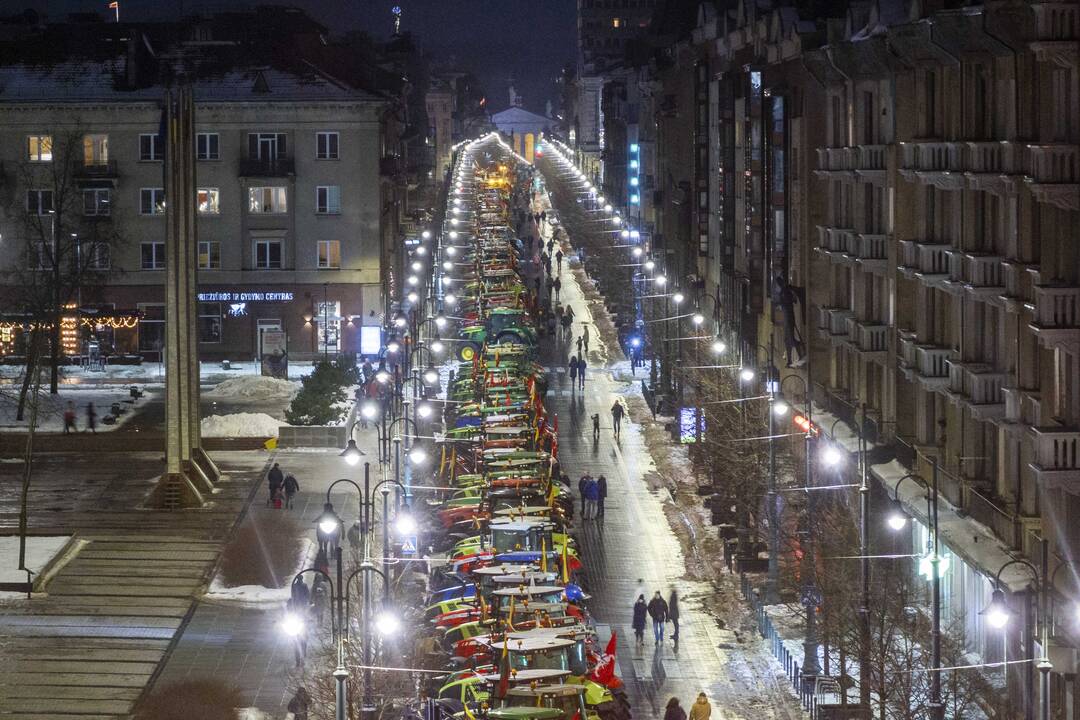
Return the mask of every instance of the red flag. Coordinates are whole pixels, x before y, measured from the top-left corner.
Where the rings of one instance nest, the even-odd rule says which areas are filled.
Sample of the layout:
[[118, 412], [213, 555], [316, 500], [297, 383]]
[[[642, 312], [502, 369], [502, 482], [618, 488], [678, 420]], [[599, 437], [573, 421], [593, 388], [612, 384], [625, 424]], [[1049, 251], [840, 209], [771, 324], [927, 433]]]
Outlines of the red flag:
[[591, 674], [591, 678], [596, 682], [605, 685], [611, 682], [614, 678], [616, 643], [617, 634], [613, 631], [603, 655]]

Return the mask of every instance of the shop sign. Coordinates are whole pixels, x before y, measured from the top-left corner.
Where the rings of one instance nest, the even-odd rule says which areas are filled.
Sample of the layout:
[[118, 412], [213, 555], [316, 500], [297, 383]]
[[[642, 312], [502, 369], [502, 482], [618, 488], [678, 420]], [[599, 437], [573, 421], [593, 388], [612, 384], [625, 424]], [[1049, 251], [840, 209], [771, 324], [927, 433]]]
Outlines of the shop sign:
[[198, 294], [198, 301], [205, 302], [246, 303], [257, 302], [288, 302], [294, 300], [294, 292], [244, 292], [212, 291]]

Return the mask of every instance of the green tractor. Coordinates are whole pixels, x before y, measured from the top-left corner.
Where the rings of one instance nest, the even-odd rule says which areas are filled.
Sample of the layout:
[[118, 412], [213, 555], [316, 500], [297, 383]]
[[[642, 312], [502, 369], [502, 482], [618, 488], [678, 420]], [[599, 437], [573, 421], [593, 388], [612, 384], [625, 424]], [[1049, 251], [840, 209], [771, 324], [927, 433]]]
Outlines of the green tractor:
[[543, 684], [539, 685], [518, 686], [509, 689], [502, 701], [501, 710], [516, 708], [551, 709], [560, 711], [559, 720], [599, 720], [599, 714], [587, 707], [584, 688], [579, 685], [561, 684]]
[[537, 338], [535, 329], [525, 322], [525, 311], [520, 308], [494, 308], [487, 313], [486, 321], [483, 325], [477, 324], [461, 328], [462, 341], [458, 350], [458, 359], [471, 362], [486, 341], [495, 344], [536, 346]]

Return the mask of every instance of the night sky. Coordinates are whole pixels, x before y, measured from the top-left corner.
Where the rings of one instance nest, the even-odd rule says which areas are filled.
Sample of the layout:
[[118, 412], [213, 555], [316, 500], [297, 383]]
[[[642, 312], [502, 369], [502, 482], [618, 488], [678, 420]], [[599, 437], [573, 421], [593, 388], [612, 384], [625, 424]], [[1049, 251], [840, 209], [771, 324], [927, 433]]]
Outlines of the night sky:
[[[356, 29], [365, 30], [377, 38], [387, 38], [392, 31], [391, 8], [398, 4], [403, 10], [402, 29], [413, 32], [422, 48], [430, 52], [436, 60], [451, 61], [477, 75], [488, 93], [490, 109], [498, 111], [508, 105], [507, 81], [511, 75], [516, 78], [516, 87], [530, 110], [543, 111], [545, 102], [553, 94], [554, 80], [563, 66], [573, 62], [576, 50], [576, 0], [290, 0], [284, 3], [261, 0], [266, 4], [284, 4], [302, 7], [335, 32]], [[121, 20], [162, 19], [197, 11], [209, 11], [241, 8], [243, 3], [218, 0], [121, 0]], [[69, 12], [107, 12], [108, 0], [9, 0], [2, 3], [4, 13], [16, 12], [23, 7], [33, 7], [57, 20]]]

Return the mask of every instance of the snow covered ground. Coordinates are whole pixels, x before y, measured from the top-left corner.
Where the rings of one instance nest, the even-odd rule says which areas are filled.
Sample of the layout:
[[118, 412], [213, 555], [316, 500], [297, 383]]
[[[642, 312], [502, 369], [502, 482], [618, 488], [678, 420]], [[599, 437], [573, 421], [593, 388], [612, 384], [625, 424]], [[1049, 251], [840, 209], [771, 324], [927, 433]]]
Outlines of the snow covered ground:
[[[104, 371], [90, 371], [80, 366], [66, 366], [61, 369], [61, 381], [65, 383], [85, 384], [92, 383], [163, 383], [165, 375], [163, 364], [155, 362], [145, 362], [140, 365], [108, 365]], [[225, 370], [220, 362], [202, 362], [200, 368], [201, 380], [205, 383], [217, 383], [233, 377], [249, 375], [261, 376], [261, 364], [250, 360], [249, 362], [230, 362], [230, 368]], [[313, 369], [313, 363], [309, 361], [294, 361], [289, 363], [289, 379], [297, 380], [311, 373]], [[0, 365], [0, 382], [11, 382], [21, 378], [24, 367], [16, 365]]]
[[201, 434], [205, 437], [278, 437], [279, 429], [283, 422], [266, 413], [248, 413], [243, 412], [224, 415], [212, 415], [201, 419]]
[[272, 399], [291, 400], [299, 390], [299, 383], [295, 381], [285, 380], [257, 375], [244, 375], [233, 377], [229, 377], [204, 393], [203, 397], [211, 399], [254, 400], [268, 400]]
[[[122, 425], [134, 415], [134, 408], [143, 405], [156, 390], [147, 390], [143, 398], [133, 402], [127, 387], [118, 385], [101, 385], [65, 384], [59, 388], [59, 394], [55, 396], [49, 395], [45, 387], [40, 395], [41, 401], [37, 417], [37, 430], [43, 432], [63, 432], [63, 413], [69, 401], [73, 404], [76, 412], [76, 428], [81, 431], [86, 429], [88, 405], [93, 404], [97, 415], [96, 430], [101, 433], [114, 430]], [[23, 421], [16, 420], [19, 386], [0, 387], [0, 428], [15, 428], [24, 430], [29, 426], [30, 410], [27, 406]], [[124, 411], [113, 425], [105, 425], [104, 420], [114, 403], [118, 403]]]
[[[27, 538], [26, 555], [26, 566], [34, 573], [34, 577], [65, 547], [71, 536], [33, 536]], [[19, 536], [0, 536], [0, 582], [26, 582], [26, 572], [18, 570], [19, 546]], [[24, 598], [26, 594], [0, 591], [0, 600]]]

